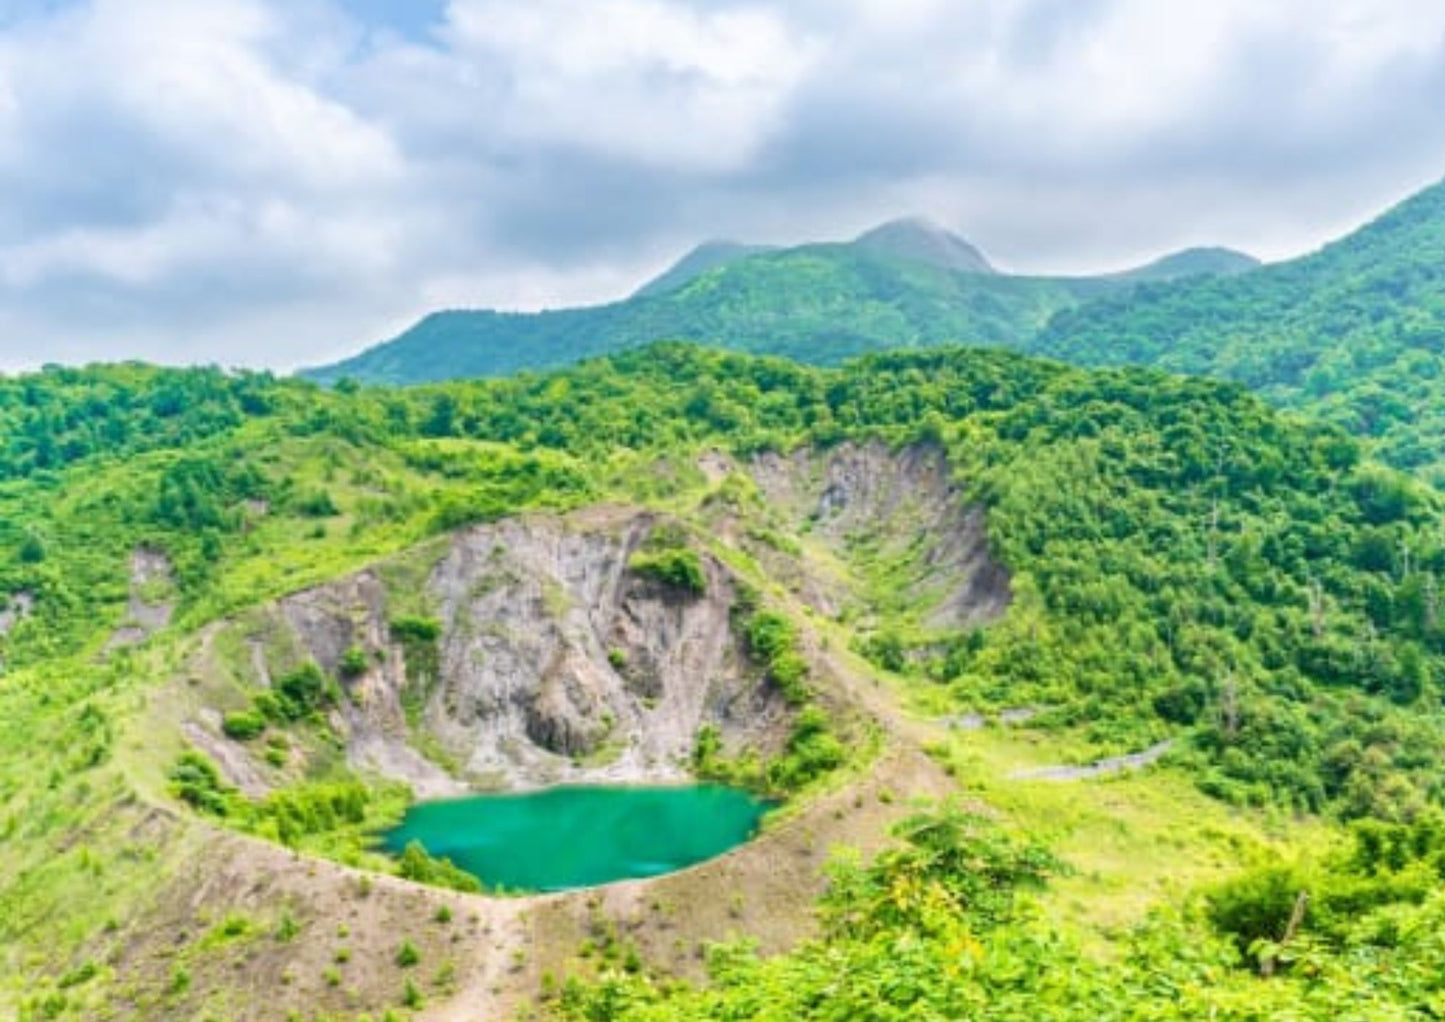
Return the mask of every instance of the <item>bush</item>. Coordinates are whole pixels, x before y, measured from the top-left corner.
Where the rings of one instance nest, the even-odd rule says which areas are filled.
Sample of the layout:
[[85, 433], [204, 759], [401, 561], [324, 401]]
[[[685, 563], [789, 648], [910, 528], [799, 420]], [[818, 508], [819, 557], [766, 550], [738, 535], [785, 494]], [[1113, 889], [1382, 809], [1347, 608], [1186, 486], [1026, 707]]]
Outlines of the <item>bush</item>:
[[255, 709], [265, 717], [280, 722], [293, 722], [305, 719], [324, 707], [335, 705], [338, 695], [334, 684], [314, 662], [308, 662], [284, 676], [277, 682], [272, 692], [259, 694], [254, 701]]
[[225, 715], [222, 722], [222, 730], [227, 737], [240, 741], [249, 741], [259, 736], [266, 728], [267, 722], [263, 714], [255, 710], [233, 712]]
[[831, 733], [827, 717], [818, 706], [809, 705], [802, 710], [795, 722], [785, 755], [769, 765], [767, 773], [770, 786], [781, 791], [796, 790], [842, 765], [846, 757], [846, 752], [840, 740]]
[[799, 706], [806, 702], [809, 692], [806, 683], [807, 665], [797, 650], [797, 636], [793, 625], [780, 613], [773, 611], [757, 611], [748, 618], [744, 628], [745, 639], [752, 655], [764, 664], [772, 681], [779, 687], [785, 698], [791, 705]]
[[370, 660], [365, 650], [357, 646], [351, 646], [342, 656], [338, 665], [338, 671], [344, 679], [353, 679], [365, 673], [370, 665]]
[[706, 578], [699, 555], [691, 549], [672, 549], [659, 552], [638, 552], [629, 559], [629, 567], [634, 573], [654, 578], [671, 587], [696, 596], [706, 593]]
[[302, 495], [296, 502], [295, 506], [298, 513], [304, 516], [316, 518], [325, 517], [334, 517], [340, 513], [330, 494], [324, 490], [319, 489]]
[[421, 616], [404, 616], [391, 621], [390, 632], [394, 640], [406, 645], [413, 643], [433, 643], [441, 636], [441, 623], [433, 618]]
[[395, 958], [396, 964], [402, 968], [410, 968], [418, 964], [420, 960], [419, 952], [413, 943], [408, 939], [404, 939], [398, 948]]
[[405, 848], [399, 860], [397, 871], [398, 875], [414, 882], [449, 888], [465, 892], [475, 893], [481, 891], [481, 885], [477, 878], [455, 866], [449, 859], [432, 857], [418, 841], [411, 841]]
[[197, 750], [187, 750], [181, 754], [169, 772], [170, 787], [173, 794], [198, 810], [220, 816], [228, 815], [230, 807], [230, 796], [234, 790], [222, 780], [219, 770], [211, 760]]

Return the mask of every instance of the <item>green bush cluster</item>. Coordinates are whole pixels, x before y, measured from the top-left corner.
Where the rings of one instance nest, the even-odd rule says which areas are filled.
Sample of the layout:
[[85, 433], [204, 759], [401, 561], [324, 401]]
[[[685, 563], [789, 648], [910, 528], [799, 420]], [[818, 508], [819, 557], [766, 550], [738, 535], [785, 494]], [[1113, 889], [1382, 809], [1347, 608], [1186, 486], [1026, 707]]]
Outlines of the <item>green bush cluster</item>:
[[798, 648], [798, 638], [795, 626], [781, 613], [769, 610], [758, 610], [746, 615], [743, 631], [750, 653], [765, 666], [770, 680], [777, 685], [787, 701], [794, 706], [800, 706], [808, 700], [810, 693], [806, 680], [807, 665]]
[[397, 873], [403, 878], [417, 882], [467, 892], [478, 892], [482, 888], [477, 878], [455, 866], [449, 859], [432, 857], [418, 841], [412, 841], [407, 844], [398, 860]]
[[172, 793], [199, 811], [218, 816], [227, 816], [233, 807], [234, 788], [224, 782], [215, 763], [203, 754], [193, 750], [186, 750], [179, 757], [168, 773]]
[[628, 568], [638, 574], [654, 578], [667, 585], [695, 596], [703, 595], [707, 589], [706, 579], [701, 560], [697, 552], [691, 549], [673, 549], [655, 552], [639, 551], [629, 557]]

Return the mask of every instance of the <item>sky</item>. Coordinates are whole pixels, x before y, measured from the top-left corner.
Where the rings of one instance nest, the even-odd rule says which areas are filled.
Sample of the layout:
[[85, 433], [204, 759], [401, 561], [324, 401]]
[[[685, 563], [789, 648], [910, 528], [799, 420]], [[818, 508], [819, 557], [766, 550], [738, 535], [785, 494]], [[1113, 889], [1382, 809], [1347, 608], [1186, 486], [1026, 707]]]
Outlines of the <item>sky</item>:
[[1226, 244], [1272, 260], [1308, 251], [1445, 175], [1445, 3], [1426, 0], [842, 0], [0, 0], [0, 371], [122, 358], [286, 369], [330, 361], [389, 337], [438, 307], [531, 309], [620, 298], [707, 237], [774, 243], [842, 239], [896, 215], [924, 215], [970, 239], [998, 266], [1018, 273], [1114, 270], [1187, 245]]

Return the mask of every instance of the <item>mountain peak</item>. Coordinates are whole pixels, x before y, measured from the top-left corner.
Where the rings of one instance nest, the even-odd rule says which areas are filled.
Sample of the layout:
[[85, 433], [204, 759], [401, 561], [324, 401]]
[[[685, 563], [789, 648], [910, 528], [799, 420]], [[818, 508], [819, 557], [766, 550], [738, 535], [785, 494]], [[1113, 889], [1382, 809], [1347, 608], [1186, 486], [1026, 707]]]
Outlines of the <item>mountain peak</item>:
[[889, 221], [862, 234], [852, 243], [857, 248], [878, 254], [920, 262], [956, 271], [991, 274], [996, 272], [979, 250], [961, 237], [925, 218], [914, 216]]
[[1237, 250], [1217, 247], [1192, 247], [1168, 254], [1142, 266], [1115, 275], [1116, 279], [1143, 282], [1163, 282], [1196, 276], [1233, 276], [1259, 267], [1262, 263], [1254, 257]]

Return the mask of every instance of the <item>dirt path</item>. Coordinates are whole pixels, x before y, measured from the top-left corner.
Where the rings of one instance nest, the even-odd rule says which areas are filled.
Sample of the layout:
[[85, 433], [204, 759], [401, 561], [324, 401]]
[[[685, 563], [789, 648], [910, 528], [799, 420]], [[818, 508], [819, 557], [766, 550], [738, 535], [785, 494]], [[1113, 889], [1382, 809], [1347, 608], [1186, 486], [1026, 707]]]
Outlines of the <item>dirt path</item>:
[[1142, 768], [1154, 764], [1173, 748], [1174, 740], [1166, 740], [1139, 752], [1121, 756], [1102, 759], [1090, 764], [1076, 766], [1060, 765], [1048, 766], [1015, 772], [1009, 775], [1010, 780], [1039, 780], [1064, 782], [1084, 780]]

